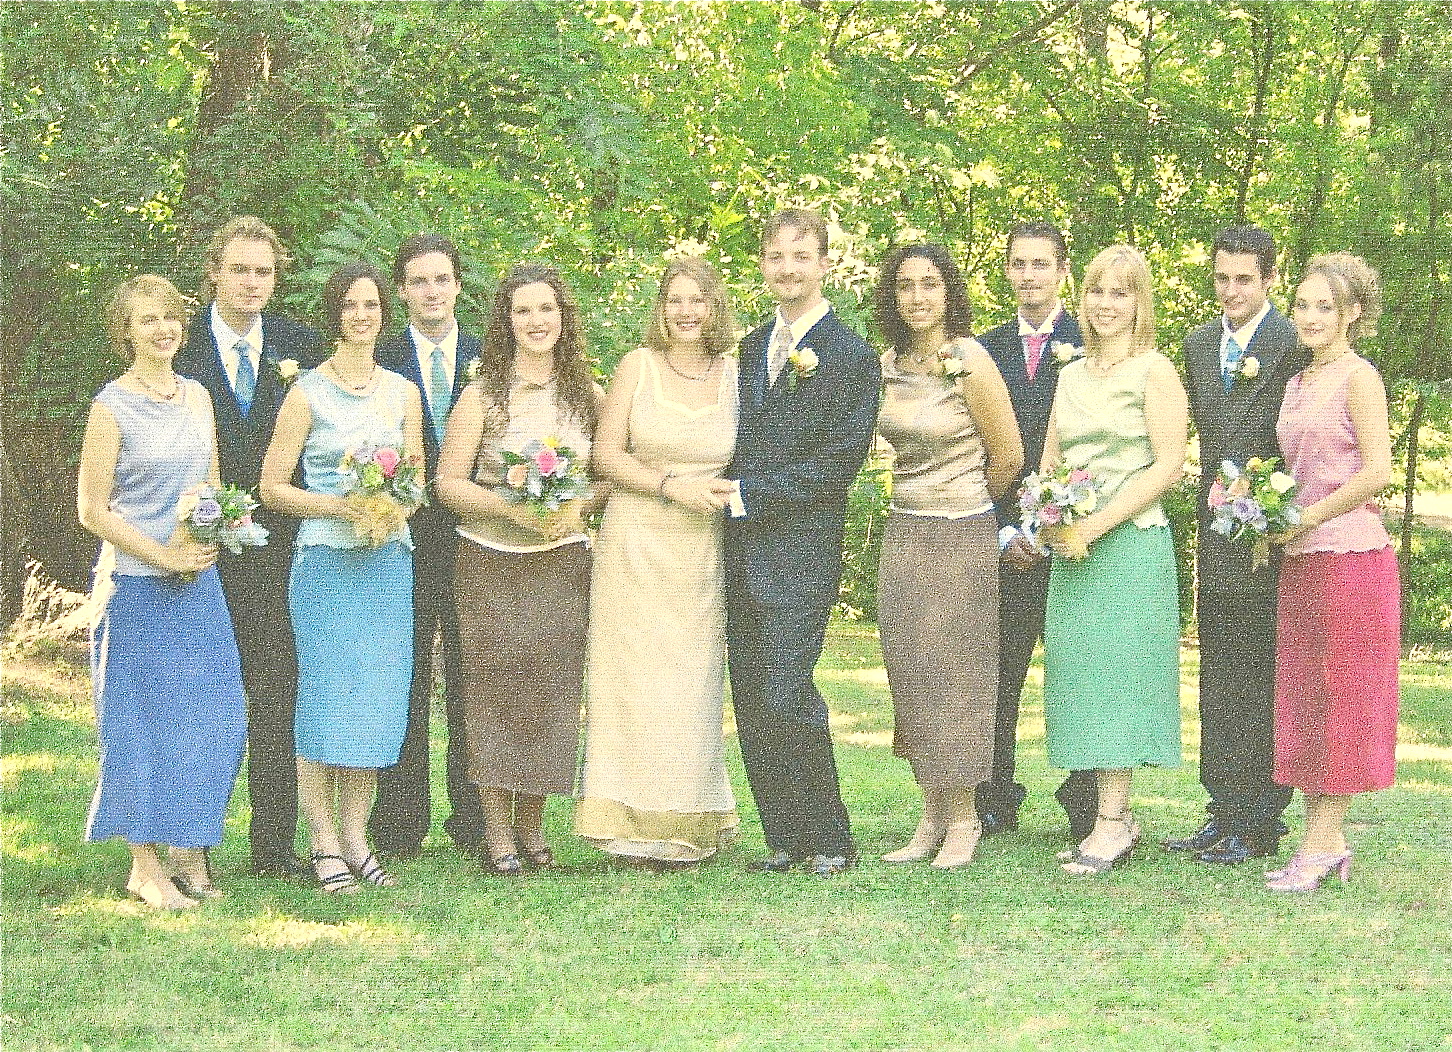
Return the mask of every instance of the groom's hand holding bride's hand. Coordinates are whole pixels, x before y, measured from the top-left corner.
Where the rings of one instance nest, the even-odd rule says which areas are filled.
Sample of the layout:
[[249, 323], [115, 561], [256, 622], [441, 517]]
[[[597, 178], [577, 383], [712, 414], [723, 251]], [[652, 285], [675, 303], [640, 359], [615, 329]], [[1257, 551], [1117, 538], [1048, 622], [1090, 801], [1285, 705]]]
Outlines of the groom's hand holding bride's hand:
[[669, 499], [703, 514], [715, 514], [724, 510], [734, 490], [733, 484], [727, 480], [716, 478], [691, 478], [671, 477], [664, 493]]

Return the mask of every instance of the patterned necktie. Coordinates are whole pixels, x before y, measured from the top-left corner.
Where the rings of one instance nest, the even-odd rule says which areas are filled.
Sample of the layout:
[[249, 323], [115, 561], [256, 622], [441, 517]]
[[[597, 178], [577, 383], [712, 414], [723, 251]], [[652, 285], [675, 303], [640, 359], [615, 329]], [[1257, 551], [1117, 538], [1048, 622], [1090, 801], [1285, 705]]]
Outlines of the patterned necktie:
[[767, 387], [774, 385], [785, 362], [791, 346], [792, 336], [791, 327], [778, 321], [774, 329], [768, 355], [768, 366]]
[[429, 409], [434, 432], [438, 443], [442, 443], [448, 415], [451, 387], [446, 373], [442, 346], [434, 345], [430, 357], [431, 364], [428, 395]]
[[1238, 370], [1239, 363], [1244, 353], [1243, 349], [1233, 335], [1226, 336], [1225, 362], [1222, 371], [1222, 377], [1227, 393], [1233, 388]]
[[248, 417], [256, 389], [256, 371], [251, 358], [251, 348], [247, 340], [239, 340], [234, 348], [238, 356], [234, 393], [240, 413], [244, 418]]
[[1027, 375], [1030, 380], [1035, 378], [1037, 369], [1041, 361], [1045, 345], [1048, 339], [1048, 334], [1032, 334], [1023, 336], [1026, 352], [1026, 363]]

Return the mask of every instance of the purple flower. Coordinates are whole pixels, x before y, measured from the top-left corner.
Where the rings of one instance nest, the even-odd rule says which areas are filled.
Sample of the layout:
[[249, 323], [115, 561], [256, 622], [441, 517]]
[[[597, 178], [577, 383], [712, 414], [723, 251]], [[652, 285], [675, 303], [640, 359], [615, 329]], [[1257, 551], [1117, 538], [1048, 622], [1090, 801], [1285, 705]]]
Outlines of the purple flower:
[[201, 500], [197, 504], [192, 514], [193, 522], [199, 526], [209, 526], [218, 522], [222, 515], [222, 508], [219, 502], [209, 497]]

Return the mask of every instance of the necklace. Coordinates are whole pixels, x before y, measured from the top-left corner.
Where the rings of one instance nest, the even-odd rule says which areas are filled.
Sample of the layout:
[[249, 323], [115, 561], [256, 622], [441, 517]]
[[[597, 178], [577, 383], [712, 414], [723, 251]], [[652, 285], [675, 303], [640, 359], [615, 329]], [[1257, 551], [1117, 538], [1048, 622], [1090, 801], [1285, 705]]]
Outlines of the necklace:
[[181, 390], [180, 382], [174, 373], [170, 374], [172, 379], [172, 390], [168, 393], [164, 393], [149, 382], [133, 369], [127, 373], [154, 398], [166, 402], [171, 402], [177, 397]]
[[714, 358], [709, 361], [705, 370], [701, 375], [692, 375], [681, 370], [671, 361], [670, 353], [667, 349], [663, 355], [666, 364], [672, 372], [684, 379], [695, 382], [703, 382], [709, 379], [714, 370], [716, 362]]
[[1106, 376], [1109, 372], [1132, 356], [1131, 354], [1125, 354], [1111, 361], [1102, 361], [1099, 355], [1089, 356], [1088, 363], [1097, 374]]
[[1349, 349], [1340, 352], [1331, 357], [1319, 362], [1314, 360], [1303, 370], [1306, 375], [1310, 375], [1354, 352]]
[[342, 373], [331, 358], [327, 364], [332, 374], [345, 389], [352, 393], [363, 393], [370, 387], [373, 382], [377, 367], [376, 362], [371, 364], [367, 373], [362, 381], [350, 381]]

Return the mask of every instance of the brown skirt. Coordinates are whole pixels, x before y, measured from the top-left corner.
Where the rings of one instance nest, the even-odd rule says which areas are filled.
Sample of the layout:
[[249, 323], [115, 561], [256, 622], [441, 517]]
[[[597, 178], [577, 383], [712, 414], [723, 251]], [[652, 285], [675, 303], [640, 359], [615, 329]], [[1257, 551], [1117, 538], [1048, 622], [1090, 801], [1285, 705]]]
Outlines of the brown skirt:
[[998, 548], [992, 512], [960, 520], [893, 513], [887, 524], [879, 566], [879, 629], [894, 710], [894, 754], [910, 762], [918, 785], [934, 789], [970, 788], [987, 779], [991, 767], [998, 670]]
[[478, 786], [540, 795], [574, 793], [587, 636], [590, 554], [583, 542], [532, 554], [500, 552], [461, 538], [458, 547], [455, 583], [462, 649], [463, 698], [470, 780]]

